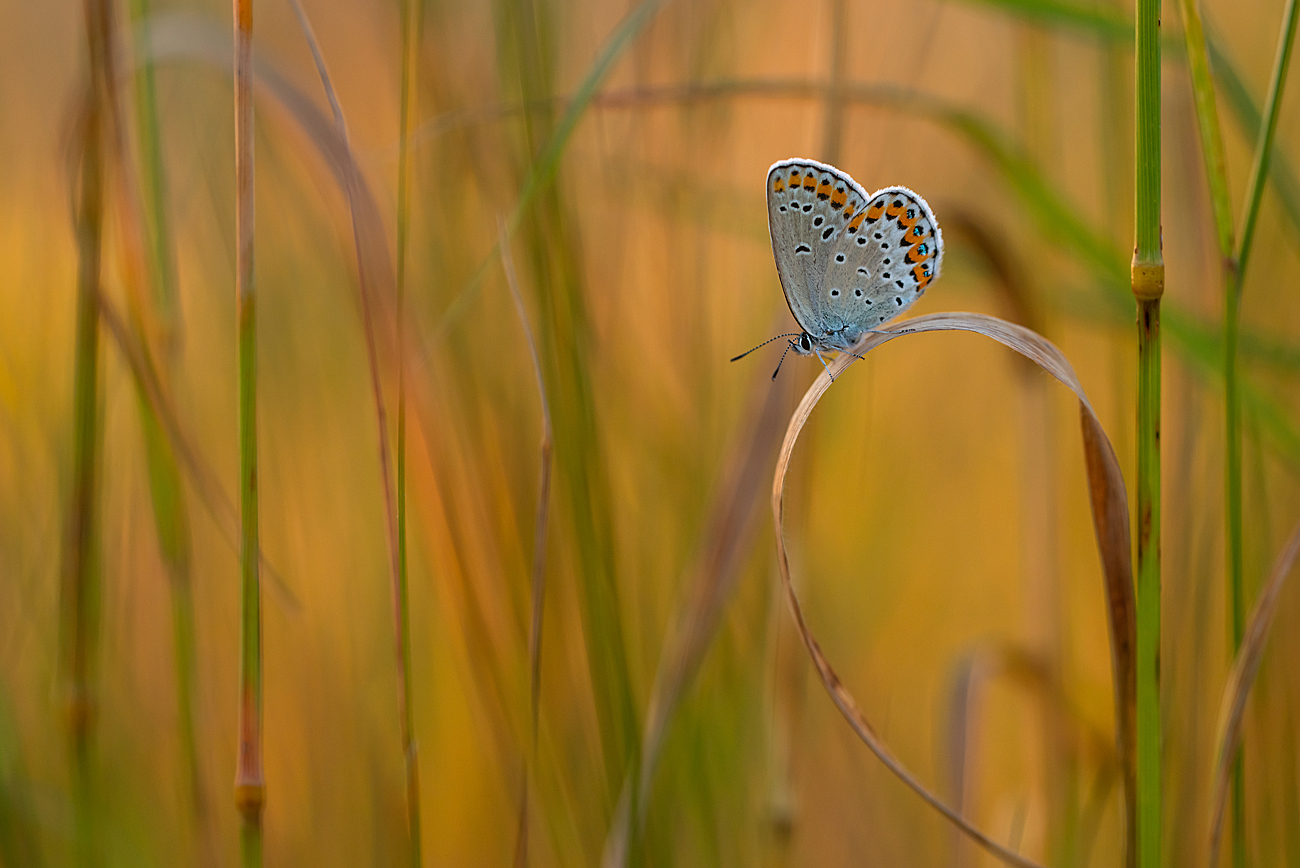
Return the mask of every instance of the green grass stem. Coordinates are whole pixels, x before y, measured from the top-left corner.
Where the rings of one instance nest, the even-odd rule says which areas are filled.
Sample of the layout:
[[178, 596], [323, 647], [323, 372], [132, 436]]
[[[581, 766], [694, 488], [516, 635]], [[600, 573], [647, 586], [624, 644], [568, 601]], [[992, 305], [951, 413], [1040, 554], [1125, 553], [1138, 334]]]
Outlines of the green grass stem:
[[1259, 133], [1242, 221], [1239, 246], [1236, 256], [1239, 288], [1245, 274], [1253, 244], [1265, 183], [1269, 172], [1282, 95], [1293, 46], [1299, 8], [1295, 0], [1287, 0], [1283, 27], [1279, 34], [1279, 41], [1265, 106], [1265, 117]]
[[252, 0], [234, 0], [234, 73], [236, 212], [236, 284], [238, 356], [240, 548], [241, 584], [239, 721], [235, 801], [241, 817], [240, 851], [242, 868], [260, 868], [262, 861], [263, 811], [265, 800], [263, 760], [261, 604], [258, 501], [256, 399], [257, 357], [254, 270], [254, 168], [252, 86]]
[[[216, 864], [209, 826], [196, 720], [197, 665], [189, 519], [180, 469], [163, 422], [159, 419], [141, 384], [137, 384], [138, 406], [142, 427], [155, 528], [162, 560], [170, 581], [174, 664], [177, 698], [177, 726], [195, 826], [198, 858], [205, 864]], [[178, 286], [167, 203], [167, 189], [153, 60], [145, 55], [135, 75], [136, 128], [140, 151], [140, 184], [143, 204], [142, 227], [147, 243], [147, 261], [152, 303], [149, 317], [141, 309], [138, 294], [133, 294], [132, 320], [143, 346], [148, 347], [146, 321], [161, 324], [163, 341], [160, 363], [153, 367], [164, 386], [173, 379]], [[134, 27], [148, 27], [151, 0], [130, 0], [130, 14]]]
[[[562, 115], [540, 147], [537, 157], [530, 165], [522, 185], [520, 194], [507, 222], [507, 236], [512, 237], [529, 211], [554, 180], [566, 147], [579, 121], [596, 96], [598, 88], [616, 62], [634, 39], [652, 20], [667, 0], [642, 0], [623, 19], [610, 36], [568, 102]], [[442, 334], [467, 310], [494, 259], [500, 252], [494, 248], [483, 261], [466, 284], [455, 296], [439, 318], [437, 332]], [[548, 111], [556, 100], [550, 93], [543, 97], [527, 99], [527, 103], [540, 105]], [[508, 112], [505, 116], [512, 116], [518, 112]]]
[[94, 679], [100, 596], [96, 529], [99, 493], [99, 461], [102, 448], [99, 420], [99, 321], [98, 308], [103, 253], [105, 162], [113, 30], [111, 5], [103, 0], [87, 0], [84, 6], [89, 72], [84, 110], [81, 120], [81, 153], [76, 237], [78, 257], [74, 350], [72, 487], [67, 504], [61, 571], [63, 676], [65, 683], [65, 714], [72, 771], [76, 852], [79, 865], [88, 866], [101, 863], [93, 781], [92, 752], [96, 703]]
[[[378, 436], [379, 465], [389, 561], [390, 591], [393, 610], [398, 693], [399, 734], [403, 758], [407, 806], [409, 857], [416, 868], [421, 864], [418, 755], [413, 737], [412, 685], [410, 671], [409, 596], [402, 565], [402, 551], [392, 479], [388, 422], [383, 393], [376, 328], [376, 306], [371, 272], [363, 255], [362, 220], [358, 206], [359, 178], [351, 150], [346, 121], [317, 39], [300, 0], [292, 0], [292, 5], [311, 53], [330, 106], [335, 130], [346, 159], [343, 182], [352, 220], [353, 238], [358, 257], [358, 281], [365, 341]], [[399, 370], [404, 366], [399, 356]]]
[[[1214, 86], [1202, 22], [1196, 0], [1180, 0], [1187, 54], [1204, 162], [1221, 262], [1224, 340], [1225, 420], [1225, 508], [1229, 591], [1234, 650], [1240, 643], [1239, 600], [1235, 593], [1240, 588], [1241, 512], [1239, 398], [1237, 392], [1236, 364], [1238, 327], [1237, 318], [1237, 275], [1234, 232], [1224, 150], [1218, 119]], [[1243, 825], [1234, 814], [1233, 834], [1234, 866], [1244, 867], [1244, 846]], [[1233, 811], [1243, 806], [1244, 771], [1239, 762], [1234, 769]]]
[[[563, 204], [553, 182], [572, 134], [599, 87], [620, 57], [664, 5], [665, 0], [642, 0], [626, 14], [604, 43], [560, 117], [552, 123], [549, 112], [536, 119], [525, 113], [524, 135], [529, 160], [519, 196], [506, 225], [506, 238], [526, 222], [530, 259], [540, 306], [542, 358], [551, 390], [555, 442], [569, 443], [568, 449], [557, 452], [557, 464], [565, 484], [579, 554], [576, 567], [589, 672], [598, 722], [607, 796], [611, 807], [629, 774], [632, 796], [637, 792], [637, 748], [640, 738], [620, 602], [609, 505], [611, 494], [604, 466], [588, 352], [590, 336], [577, 252]], [[513, 4], [507, 27], [511, 34], [503, 60], [518, 67], [507, 74], [521, 84], [524, 103], [553, 102], [551, 58], [544, 38], [547, 10], [544, 3]], [[474, 293], [462, 290], [443, 316], [440, 327], [455, 317]], [[486, 262], [471, 280], [468, 289], [480, 285]]]
[[1136, 130], [1135, 247], [1131, 271], [1132, 286], [1138, 310], [1137, 508], [1136, 661], [1137, 868], [1160, 868], [1162, 831], [1160, 686], [1159, 673], [1161, 622], [1161, 464], [1160, 460], [1161, 388], [1160, 301], [1165, 286], [1161, 231], [1160, 0], [1138, 0], [1136, 27]]
[[[1299, 9], [1296, 0], [1288, 0], [1265, 107], [1265, 115], [1260, 127], [1242, 220], [1239, 244], [1235, 258], [1235, 278], [1224, 291], [1224, 356], [1226, 439], [1225, 473], [1230, 629], [1234, 656], [1240, 647], [1244, 633], [1247, 604], [1244, 583], [1244, 543], [1242, 493], [1241, 403], [1238, 385], [1238, 352], [1240, 308], [1246, 271], [1252, 249], [1266, 180], [1268, 176], [1282, 93], [1290, 60]], [[1236, 758], [1233, 769], [1232, 798], [1232, 855], [1234, 868], [1244, 868], [1247, 862], [1245, 827], [1246, 820], [1244, 750]]]
[[528, 789], [529, 768], [535, 775], [539, 734], [541, 673], [540, 662], [545, 592], [545, 560], [553, 455], [553, 429], [548, 399], [537, 346], [523, 301], [504, 223], [498, 218], [498, 243], [508, 287], [525, 336], [538, 389], [542, 423], [538, 495], [535, 513], [530, 603], [530, 622], [528, 643], [530, 698], [530, 744], [521, 790], [514, 866], [524, 868], [528, 863]]
[[1191, 81], [1213, 217], [1220, 254], [1226, 269], [1234, 251], [1233, 224], [1231, 202], [1222, 135], [1217, 108], [1215, 89], [1202, 21], [1196, 0], [1180, 0], [1188, 65]]
[[[401, 53], [399, 139], [397, 194], [395, 289], [395, 308], [398, 367], [396, 438], [396, 508], [399, 614], [401, 634], [409, 637], [409, 587], [406, 494], [406, 397], [405, 311], [406, 269], [410, 216], [410, 185], [409, 140], [412, 104], [417, 102], [413, 73], [419, 71], [419, 50], [424, 11], [424, 0], [400, 0]], [[413, 718], [410, 645], [408, 640], [402, 648], [404, 677], [401, 688], [405, 697], [404, 708], [403, 735], [411, 864], [417, 868], [422, 864], [419, 781]]]

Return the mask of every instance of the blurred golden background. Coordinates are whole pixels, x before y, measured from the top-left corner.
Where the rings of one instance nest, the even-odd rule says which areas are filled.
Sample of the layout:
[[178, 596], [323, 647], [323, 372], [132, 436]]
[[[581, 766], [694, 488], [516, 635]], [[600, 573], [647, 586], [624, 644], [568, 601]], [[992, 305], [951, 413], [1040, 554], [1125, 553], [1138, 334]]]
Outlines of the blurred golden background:
[[[390, 446], [395, 449], [400, 351], [405, 353], [411, 710], [419, 763], [423, 865], [518, 865], [521, 798], [531, 865], [600, 865], [633, 791], [632, 861], [652, 865], [996, 865], [886, 770], [847, 727], [810, 666], [779, 588], [768, 491], [786, 420], [822, 365], [792, 357], [772, 383], [779, 343], [733, 364], [728, 358], [793, 325], [772, 263], [762, 183], [772, 161], [797, 155], [835, 163], [869, 190], [902, 183], [928, 199], [946, 233], [945, 273], [908, 316], [956, 309], [994, 314], [1041, 331], [1070, 359], [1113, 443], [1133, 495], [1136, 348], [1128, 265], [1133, 234], [1133, 10], [1126, 0], [819, 0], [811, 2], [516, 0], [389, 2], [304, 0], [373, 215], [351, 208], [325, 90], [292, 2], [256, 0], [256, 281], [264, 663], [267, 865], [402, 865], [409, 851], [385, 500], [360, 278], [370, 281]], [[92, 811], [101, 865], [235, 865], [239, 822], [234, 800], [240, 626], [234, 176], [230, 5], [209, 0], [6, 3], [0, 1], [0, 865], [76, 865], [79, 809]], [[970, 334], [924, 334], [892, 342], [850, 367], [825, 396], [793, 457], [784, 530], [809, 625], [881, 737], [924, 783], [1003, 845], [1051, 866], [1122, 866], [1124, 827], [1105, 598], [1073, 395], [1004, 347]], [[1231, 654], [1225, 594], [1222, 340], [1219, 265], [1177, 3], [1166, 1], [1163, 99], [1165, 291], [1163, 695], [1166, 865], [1203, 863], [1218, 712]], [[114, 11], [120, 149], [105, 149], [102, 291], [125, 331], [100, 328], [90, 698], [89, 808], [78, 808], [68, 739], [67, 622], [60, 593], [74, 480], [74, 371], [88, 8]], [[1300, 511], [1300, 186], [1278, 174], [1266, 192], [1241, 318], [1246, 589], [1252, 599]], [[1300, 595], [1285, 588], [1245, 723], [1247, 864], [1300, 866]], [[1230, 191], [1240, 214], [1283, 9], [1282, 0], [1208, 0], [1202, 5], [1219, 92]], [[538, 739], [531, 745], [529, 635], [543, 417], [533, 363], [499, 255], [503, 219], [554, 427], [545, 545]], [[403, 26], [413, 35], [403, 350], [396, 346], [389, 270], [397, 254]], [[173, 416], [161, 436], [121, 336], [153, 354]], [[1282, 96], [1275, 173], [1300, 161], [1300, 93]], [[182, 469], [179, 503], [158, 502], [149, 468], [169, 441]], [[158, 122], [147, 123], [147, 72]]]

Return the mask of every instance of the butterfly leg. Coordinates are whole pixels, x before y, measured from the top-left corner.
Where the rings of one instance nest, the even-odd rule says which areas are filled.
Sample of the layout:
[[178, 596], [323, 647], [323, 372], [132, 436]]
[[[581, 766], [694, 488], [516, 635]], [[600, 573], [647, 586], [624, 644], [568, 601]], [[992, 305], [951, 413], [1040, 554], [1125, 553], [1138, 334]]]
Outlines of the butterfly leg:
[[814, 352], [821, 362], [832, 382], [835, 380], [835, 376], [830, 371], [826, 361], [818, 349], [814, 347]]

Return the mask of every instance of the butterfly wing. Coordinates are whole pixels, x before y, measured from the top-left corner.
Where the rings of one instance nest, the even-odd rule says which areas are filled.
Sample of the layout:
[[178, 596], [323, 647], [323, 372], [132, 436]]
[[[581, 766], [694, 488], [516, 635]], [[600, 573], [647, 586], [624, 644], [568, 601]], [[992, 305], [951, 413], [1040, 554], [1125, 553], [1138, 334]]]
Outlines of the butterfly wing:
[[770, 233], [777, 269], [790, 310], [801, 327], [816, 338], [825, 331], [827, 310], [822, 285], [832, 253], [833, 242], [842, 234], [843, 227], [837, 217], [852, 199], [860, 209], [867, 196], [852, 179], [833, 167], [808, 159], [796, 158], [777, 162], [770, 167], [767, 179], [767, 197]]
[[850, 346], [864, 330], [876, 328], [906, 310], [939, 275], [943, 253], [942, 235], [931, 208], [919, 195], [904, 187], [888, 187], [871, 194], [864, 209], [844, 217], [847, 209], [839, 214], [843, 225], [830, 252], [825, 275], [820, 288], [827, 324], [838, 329]]

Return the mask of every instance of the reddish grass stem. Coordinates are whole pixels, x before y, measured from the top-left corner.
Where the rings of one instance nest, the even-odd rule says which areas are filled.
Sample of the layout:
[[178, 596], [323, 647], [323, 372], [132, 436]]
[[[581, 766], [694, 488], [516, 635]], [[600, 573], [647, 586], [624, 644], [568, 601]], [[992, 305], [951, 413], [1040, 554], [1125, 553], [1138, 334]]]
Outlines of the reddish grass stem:
[[[395, 296], [396, 346], [398, 359], [396, 461], [397, 589], [401, 605], [398, 626], [401, 635], [409, 637], [409, 588], [406, 499], [406, 396], [405, 313], [406, 257], [408, 244], [410, 188], [409, 138], [411, 106], [416, 97], [412, 73], [419, 71], [419, 49], [423, 18], [423, 0], [401, 0], [401, 63], [396, 260]], [[408, 639], [400, 648], [403, 698], [403, 730], [409, 833], [411, 845], [411, 864], [417, 868], [422, 864], [418, 762], [412, 726], [410, 644]]]
[[[399, 523], [395, 508], [387, 415], [383, 394], [375, 316], [378, 305], [366, 259], [360, 254], [363, 248], [361, 220], [357, 206], [359, 178], [355, 161], [352, 157], [346, 122], [313, 29], [300, 0], [292, 0], [292, 5], [310, 50], [330, 106], [336, 131], [346, 158], [343, 181], [352, 219], [353, 239], [358, 255], [358, 280], [369, 374], [378, 432], [378, 449], [393, 613], [398, 694], [399, 727], [405, 771], [408, 817], [409, 857], [415, 868], [421, 865], [418, 756], [413, 736], [412, 687], [410, 674], [409, 603]], [[399, 356], [399, 371], [404, 363]]]
[[263, 757], [261, 609], [257, 465], [256, 386], [256, 333], [254, 268], [254, 167], [252, 89], [252, 0], [234, 0], [234, 74], [236, 210], [236, 285], [238, 348], [240, 486], [241, 642], [237, 768], [234, 798], [241, 817], [241, 857], [243, 868], [258, 868], [262, 863], [263, 813], [265, 797]]

